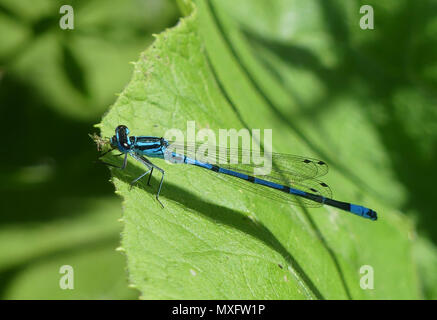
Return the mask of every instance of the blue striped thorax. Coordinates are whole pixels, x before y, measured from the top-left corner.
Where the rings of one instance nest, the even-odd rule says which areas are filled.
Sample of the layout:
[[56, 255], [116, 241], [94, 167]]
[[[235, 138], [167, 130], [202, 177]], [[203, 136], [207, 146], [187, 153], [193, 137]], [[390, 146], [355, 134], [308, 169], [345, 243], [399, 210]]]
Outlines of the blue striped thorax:
[[123, 153], [128, 153], [133, 152], [139, 155], [144, 155], [150, 157], [156, 157], [163, 158], [163, 152], [169, 144], [169, 142], [163, 138], [156, 137], [150, 136], [129, 136], [129, 129], [124, 125], [119, 125], [115, 130], [115, 135], [111, 138], [110, 143], [112, 147], [118, 150]]

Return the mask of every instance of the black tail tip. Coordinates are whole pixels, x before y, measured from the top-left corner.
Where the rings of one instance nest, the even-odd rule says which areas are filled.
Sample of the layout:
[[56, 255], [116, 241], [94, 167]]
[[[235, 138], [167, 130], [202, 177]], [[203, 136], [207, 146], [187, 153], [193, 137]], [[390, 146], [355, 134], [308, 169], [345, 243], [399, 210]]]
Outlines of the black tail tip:
[[370, 210], [369, 209], [368, 215], [371, 220], [376, 221], [378, 219], [376, 211]]

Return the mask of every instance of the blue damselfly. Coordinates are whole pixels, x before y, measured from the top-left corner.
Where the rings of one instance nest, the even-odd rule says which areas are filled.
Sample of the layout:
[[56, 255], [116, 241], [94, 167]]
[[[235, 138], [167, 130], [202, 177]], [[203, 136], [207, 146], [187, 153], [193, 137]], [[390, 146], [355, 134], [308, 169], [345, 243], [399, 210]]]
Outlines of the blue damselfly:
[[129, 136], [129, 129], [123, 125], [119, 125], [115, 130], [115, 134], [110, 140], [111, 149], [106, 151], [119, 150], [124, 157], [123, 163], [120, 167], [104, 162], [107, 164], [122, 169], [126, 168], [128, 156], [132, 157], [147, 167], [146, 171], [131, 182], [131, 186], [149, 173], [148, 185], [154, 169], [160, 171], [162, 175], [156, 196], [157, 201], [163, 206], [159, 198], [164, 178], [164, 170], [152, 163], [148, 158], [157, 158], [169, 160], [170, 162], [196, 166], [229, 177], [235, 182], [240, 183], [243, 187], [260, 195], [277, 200], [310, 207], [315, 207], [325, 205], [332, 206], [359, 216], [373, 220], [377, 220], [377, 213], [366, 207], [332, 199], [332, 194], [328, 185], [317, 179], [326, 174], [328, 170], [327, 163], [316, 159], [284, 154], [272, 153], [272, 166], [269, 174], [253, 175], [254, 164], [239, 163], [235, 164], [226, 164], [229, 159], [229, 155], [236, 152], [239, 158], [243, 157], [247, 151], [243, 149], [229, 150], [226, 154], [225, 159], [220, 159], [223, 155], [218, 154], [215, 158], [220, 161], [211, 162], [209, 156], [191, 157], [173, 150], [179, 150], [181, 146], [162, 138], [150, 136]]

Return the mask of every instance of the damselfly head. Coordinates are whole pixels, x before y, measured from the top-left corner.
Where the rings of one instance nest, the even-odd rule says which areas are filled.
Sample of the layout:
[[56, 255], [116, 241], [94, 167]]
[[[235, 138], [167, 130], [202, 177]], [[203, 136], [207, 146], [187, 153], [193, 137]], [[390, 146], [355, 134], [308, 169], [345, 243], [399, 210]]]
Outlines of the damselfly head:
[[126, 137], [129, 133], [130, 132], [128, 128], [126, 128], [128, 127], [124, 125], [120, 125], [116, 127], [115, 132], [117, 136], [117, 134], [126, 135]]
[[132, 144], [128, 136], [129, 132], [129, 130], [126, 126], [122, 125], [120, 125], [116, 127], [115, 131], [115, 135], [111, 138], [110, 143], [113, 148], [117, 148], [119, 151], [124, 153], [129, 151], [131, 149], [132, 145]]

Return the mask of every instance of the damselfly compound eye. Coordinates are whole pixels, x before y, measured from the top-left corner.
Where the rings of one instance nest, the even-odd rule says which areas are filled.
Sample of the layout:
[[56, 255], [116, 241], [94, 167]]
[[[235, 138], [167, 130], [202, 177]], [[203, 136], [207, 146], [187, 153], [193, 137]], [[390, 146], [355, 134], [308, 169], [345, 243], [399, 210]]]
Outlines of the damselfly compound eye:
[[127, 127], [128, 126], [123, 125], [119, 125], [115, 130], [115, 132], [119, 134], [121, 133], [127, 135], [128, 135], [130, 131], [129, 130]]

